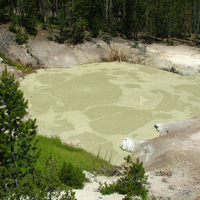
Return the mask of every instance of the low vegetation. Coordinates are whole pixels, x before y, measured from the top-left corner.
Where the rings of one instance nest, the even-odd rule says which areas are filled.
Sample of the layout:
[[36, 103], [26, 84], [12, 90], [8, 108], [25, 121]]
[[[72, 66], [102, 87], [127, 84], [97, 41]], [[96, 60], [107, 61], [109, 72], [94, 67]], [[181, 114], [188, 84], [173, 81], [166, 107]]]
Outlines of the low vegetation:
[[99, 190], [103, 195], [107, 194], [111, 194], [117, 192], [117, 193], [127, 195], [122, 199], [125, 200], [131, 200], [133, 196], [137, 196], [142, 198], [143, 199], [147, 199], [147, 195], [148, 191], [145, 187], [147, 183], [147, 178], [148, 178], [145, 174], [145, 170], [143, 167], [143, 163], [138, 161], [140, 160], [138, 159], [137, 158], [136, 162], [131, 161], [131, 158], [129, 154], [125, 159], [126, 163], [124, 167], [124, 172], [120, 179], [117, 180], [117, 182], [108, 185], [107, 183], [101, 184], [100, 183]]
[[24, 31], [22, 31], [22, 30], [18, 23], [18, 18], [14, 16], [11, 18], [11, 22], [9, 26], [9, 31], [15, 33], [16, 40], [17, 44], [21, 45], [27, 42], [29, 37], [28, 38], [28, 34]]
[[11, 61], [11, 60], [2, 53], [0, 51], [0, 57], [4, 60], [1, 62], [7, 65], [16, 67], [18, 69], [28, 73], [32, 72], [34, 70], [29, 66], [25, 66], [16, 62]]
[[73, 166], [82, 168], [82, 169], [90, 172], [94, 172], [102, 171], [102, 168], [104, 168], [106, 172], [106, 176], [107, 175], [111, 174], [115, 167], [108, 162], [95, 156], [80, 148], [75, 148], [70, 146], [64, 145], [62, 143], [59, 138], [49, 138], [42, 136], [37, 135], [39, 136], [36, 136], [36, 139], [38, 139], [37, 148], [42, 150], [39, 158], [36, 163], [36, 167], [39, 171], [43, 169], [45, 165], [46, 159], [50, 156], [55, 159], [57, 163], [59, 168], [61, 168], [65, 162], [68, 163], [70, 162]]

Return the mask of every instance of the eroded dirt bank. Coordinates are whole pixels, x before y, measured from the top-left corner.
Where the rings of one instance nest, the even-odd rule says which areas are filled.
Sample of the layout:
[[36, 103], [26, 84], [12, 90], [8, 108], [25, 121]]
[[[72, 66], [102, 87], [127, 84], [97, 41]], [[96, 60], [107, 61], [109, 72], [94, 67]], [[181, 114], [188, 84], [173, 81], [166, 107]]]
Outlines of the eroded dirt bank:
[[[199, 48], [179, 44], [175, 46], [169, 46], [166, 44], [160, 44], [156, 43], [147, 45], [138, 42], [138, 46], [133, 42], [111, 38], [111, 41], [104, 41], [100, 39], [92, 39], [92, 41], [81, 44], [75, 46], [67, 44], [59, 44], [49, 40], [49, 33], [46, 31], [39, 31], [36, 37], [31, 37], [26, 45], [15, 45], [12, 41], [8, 47], [7, 54], [12, 60], [26, 65], [39, 66], [43, 68], [52, 67], [71, 67], [87, 63], [122, 60], [123, 61], [138, 64], [142, 64], [157, 68], [175, 72], [184, 75], [193, 75], [199, 73], [200, 67], [200, 59]], [[6, 27], [0, 29], [1, 34]]]

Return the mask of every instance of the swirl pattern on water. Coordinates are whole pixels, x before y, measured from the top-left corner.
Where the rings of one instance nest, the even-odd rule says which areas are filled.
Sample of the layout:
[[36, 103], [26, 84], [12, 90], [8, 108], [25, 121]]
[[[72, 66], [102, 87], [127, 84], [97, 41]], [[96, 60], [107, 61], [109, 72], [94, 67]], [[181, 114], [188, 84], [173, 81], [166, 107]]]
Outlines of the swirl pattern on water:
[[107, 158], [111, 157], [113, 163], [118, 163], [122, 162], [126, 152], [122, 152], [119, 146], [124, 137], [131, 137], [142, 140], [151, 138], [159, 135], [154, 128], [154, 124], [174, 120], [181, 120], [191, 118], [199, 115], [200, 88], [199, 83], [200, 76], [184, 77], [164, 71], [158, 70], [150, 67], [125, 63], [94, 63], [71, 68], [41, 69], [36, 73], [28, 75], [21, 83], [21, 88], [24, 92], [25, 98], [29, 99], [29, 111], [33, 117], [37, 119], [39, 134], [50, 136], [57, 136], [64, 140], [72, 140], [76, 139], [80, 140], [83, 148], [97, 155], [100, 148], [102, 158]]

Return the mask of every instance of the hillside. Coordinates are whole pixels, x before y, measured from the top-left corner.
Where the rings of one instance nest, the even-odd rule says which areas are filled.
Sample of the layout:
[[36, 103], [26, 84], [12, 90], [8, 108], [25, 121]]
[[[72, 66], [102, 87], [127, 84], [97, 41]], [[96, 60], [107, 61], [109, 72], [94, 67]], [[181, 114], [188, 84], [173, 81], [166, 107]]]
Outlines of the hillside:
[[[120, 40], [111, 38], [111, 42], [104, 41], [100, 39], [93, 39], [92, 41], [77, 45], [63, 44], [58, 44], [53, 41], [48, 40], [49, 33], [47, 31], [39, 30], [37, 36], [29, 39], [28, 43], [20, 46], [12, 42], [7, 46], [8, 50], [6, 53], [9, 58], [16, 62], [26, 65], [31, 65], [34, 69], [36, 74], [38, 68], [59, 67], [71, 67], [85, 63], [100, 62], [107, 61], [111, 62], [119, 60], [134, 63], [144, 64], [148, 66], [166, 70], [184, 75], [194, 75], [199, 73], [200, 67], [200, 59], [199, 48], [185, 45], [178, 43], [174, 46], [169, 46], [164, 43], [155, 43], [147, 45], [140, 43], [133, 48], [134, 43], [127, 40]], [[199, 166], [199, 144], [200, 146], [199, 118], [195, 118], [184, 122], [183, 124], [189, 124], [187, 129], [182, 128], [182, 124], [175, 123], [175, 126], [181, 127], [175, 131], [171, 131], [171, 122], [167, 126], [171, 133], [148, 142], [157, 150], [152, 152], [152, 156], [145, 165], [147, 174], [149, 174], [149, 187], [150, 193], [162, 199], [200, 199], [200, 194], [199, 189], [200, 185]], [[80, 200], [85, 199], [90, 195], [96, 194], [95, 191], [97, 185], [95, 181], [94, 183], [88, 183], [84, 190], [76, 192], [78, 196], [81, 192], [81, 196]], [[22, 80], [26, 73], [12, 67], [8, 67], [9, 71], [13, 72], [18, 80]], [[5, 64], [0, 63], [0, 73], [4, 68]], [[1, 34], [7, 27], [2, 25], [0, 30]], [[87, 188], [91, 188], [91, 194], [86, 193]], [[169, 148], [172, 144], [174, 148]], [[84, 198], [84, 194], [87, 196]]]

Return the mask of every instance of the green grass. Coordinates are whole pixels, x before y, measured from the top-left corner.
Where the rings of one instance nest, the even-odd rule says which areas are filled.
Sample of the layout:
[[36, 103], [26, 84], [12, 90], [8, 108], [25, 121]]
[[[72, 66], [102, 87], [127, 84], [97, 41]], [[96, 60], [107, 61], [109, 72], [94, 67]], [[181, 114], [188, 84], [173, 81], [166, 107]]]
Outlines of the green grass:
[[12, 61], [3, 54], [0, 52], [0, 56], [3, 60], [2, 63], [4, 63], [10, 66], [14, 66], [23, 71], [28, 73], [33, 71], [34, 70], [30, 67], [29, 66], [27, 67], [18, 63], [16, 63]]
[[50, 155], [53, 159], [57, 161], [57, 163], [58, 167], [62, 167], [60, 166], [65, 162], [63, 161], [69, 162], [73, 165], [82, 169], [90, 172], [94, 172], [94, 171], [98, 172], [104, 168], [104, 170], [108, 173], [105, 175], [109, 175], [114, 170], [114, 166], [109, 163], [109, 162], [99, 158], [84, 150], [79, 148], [75, 148], [68, 146], [62, 144], [59, 138], [49, 138], [41, 136], [36, 136], [36, 139], [40, 139], [37, 145], [38, 149], [41, 149], [41, 154], [38, 160], [37, 159], [36, 167], [37, 169], [42, 170], [45, 166], [45, 164]]

